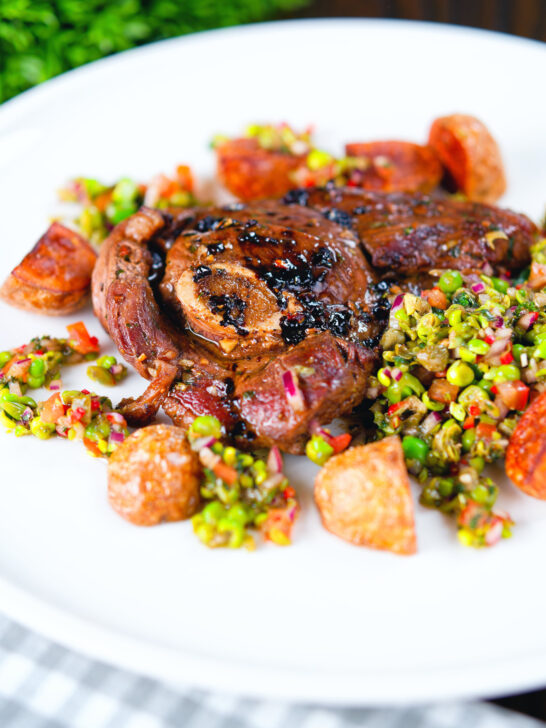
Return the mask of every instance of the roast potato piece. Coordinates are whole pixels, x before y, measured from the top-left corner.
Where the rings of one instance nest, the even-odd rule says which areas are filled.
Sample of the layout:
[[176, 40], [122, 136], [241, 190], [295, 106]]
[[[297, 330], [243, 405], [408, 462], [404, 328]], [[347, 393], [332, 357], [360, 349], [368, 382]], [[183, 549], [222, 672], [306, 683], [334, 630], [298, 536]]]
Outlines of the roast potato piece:
[[346, 156], [362, 158], [364, 168], [354, 170], [349, 181], [364, 189], [388, 192], [420, 192], [427, 193], [435, 189], [440, 182], [443, 174], [442, 166], [434, 150], [430, 147], [402, 141], [379, 141], [363, 143], [351, 143], [346, 145]]
[[471, 201], [494, 203], [506, 191], [506, 182], [503, 164], [499, 148], [495, 140], [485, 125], [475, 117], [462, 114], [455, 114], [439, 118], [434, 121], [429, 132], [429, 144], [435, 151], [443, 165], [457, 186]]
[[37, 313], [51, 315], [60, 315], [72, 313], [84, 305], [90, 290], [91, 276], [97, 256], [95, 252], [83, 237], [55, 221], [22, 261], [11, 273], [0, 289], [0, 297], [11, 305]]
[[521, 418], [512, 435], [507, 449], [505, 465], [507, 474], [517, 487], [525, 493], [539, 499], [546, 500], [546, 392], [542, 392], [532, 403]]
[[332, 457], [320, 471], [315, 482], [315, 497], [325, 528], [334, 534], [352, 543], [406, 555], [416, 553], [416, 539], [411, 491], [400, 439], [393, 436], [377, 442], [352, 448]]
[[182, 429], [168, 425], [152, 425], [136, 431], [125, 440], [110, 457], [108, 465], [108, 496], [110, 504], [118, 514], [135, 525], [148, 526], [155, 525], [163, 521], [178, 521], [191, 517], [198, 509], [201, 469], [197, 455], [190, 447]]
[[256, 138], [239, 138], [226, 141], [216, 148], [217, 160], [217, 169], [220, 180], [228, 190], [242, 201], [249, 201], [270, 197], [275, 198], [280, 197], [296, 186], [290, 175], [300, 166], [305, 164], [306, 155], [296, 155], [262, 148]]

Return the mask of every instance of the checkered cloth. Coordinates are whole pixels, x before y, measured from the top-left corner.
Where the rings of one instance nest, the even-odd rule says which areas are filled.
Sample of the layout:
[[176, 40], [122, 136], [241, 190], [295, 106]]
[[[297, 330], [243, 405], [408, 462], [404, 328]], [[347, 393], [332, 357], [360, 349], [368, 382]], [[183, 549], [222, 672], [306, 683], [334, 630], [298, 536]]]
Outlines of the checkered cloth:
[[491, 705], [477, 703], [398, 709], [331, 709], [221, 696], [194, 689], [175, 689], [150, 679], [90, 659], [59, 646], [0, 615], [0, 728], [283, 728], [538, 728], [542, 723]]

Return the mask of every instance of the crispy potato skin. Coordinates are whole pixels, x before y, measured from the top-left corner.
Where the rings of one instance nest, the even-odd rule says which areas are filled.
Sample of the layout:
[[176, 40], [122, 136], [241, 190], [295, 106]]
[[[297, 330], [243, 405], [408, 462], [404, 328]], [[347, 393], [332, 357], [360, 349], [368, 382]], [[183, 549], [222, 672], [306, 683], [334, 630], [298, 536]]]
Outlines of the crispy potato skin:
[[402, 141], [376, 141], [378, 142], [350, 143], [346, 145], [346, 155], [350, 157], [361, 157], [369, 160], [369, 165], [362, 173], [362, 180], [358, 186], [370, 190], [375, 190], [387, 192], [419, 192], [428, 193], [435, 189], [440, 182], [443, 174], [442, 166], [434, 150], [430, 147]]
[[291, 179], [290, 173], [297, 169], [300, 165], [305, 163], [305, 155], [299, 156], [263, 149], [254, 138], [241, 138], [227, 141], [216, 149], [217, 159], [217, 168], [219, 179], [230, 192], [243, 201], [257, 200], [268, 197], [277, 198], [285, 194], [295, 186]]
[[470, 200], [492, 204], [506, 191], [506, 182], [503, 163], [498, 145], [486, 126], [479, 120], [474, 117], [462, 114], [455, 114], [436, 119], [431, 126], [428, 143], [433, 148], [457, 186]]
[[95, 252], [83, 237], [55, 221], [17, 267], [10, 274], [0, 290], [0, 297], [11, 305], [37, 313], [49, 315], [61, 315], [70, 313], [82, 307], [87, 300], [90, 288], [91, 276], [97, 257]]
[[110, 504], [117, 513], [133, 524], [143, 526], [155, 525], [163, 521], [178, 521], [188, 518], [196, 512], [200, 499], [199, 489], [201, 468], [196, 453], [192, 451], [186, 439], [184, 431], [177, 427], [165, 425], [154, 425], [140, 429], [127, 438], [111, 456], [108, 465], [108, 497]]
[[343, 539], [357, 545], [361, 545], [405, 555], [415, 554], [417, 548], [411, 492], [399, 437], [390, 437], [378, 442], [351, 448], [342, 453], [332, 457], [320, 471], [315, 482], [315, 499], [326, 529]]
[[521, 418], [515, 430], [512, 435], [507, 449], [505, 465], [507, 474], [517, 487], [525, 493], [539, 499], [546, 500], [546, 392], [544, 392], [535, 399]]

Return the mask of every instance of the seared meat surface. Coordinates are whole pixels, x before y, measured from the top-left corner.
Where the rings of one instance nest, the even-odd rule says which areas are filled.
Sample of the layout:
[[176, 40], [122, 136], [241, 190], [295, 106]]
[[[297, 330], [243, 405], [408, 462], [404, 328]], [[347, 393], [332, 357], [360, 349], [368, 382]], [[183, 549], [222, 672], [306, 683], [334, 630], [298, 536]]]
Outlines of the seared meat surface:
[[319, 211], [329, 219], [343, 224], [356, 233], [372, 265], [379, 275], [392, 271], [401, 276], [425, 273], [432, 269], [489, 270], [496, 273], [519, 270], [530, 262], [530, 246], [537, 233], [536, 227], [526, 216], [488, 205], [422, 195], [398, 193], [387, 194], [332, 186], [310, 190], [297, 190], [286, 195], [285, 202]]
[[134, 425], [148, 424], [161, 405], [176, 425], [187, 426], [196, 415], [216, 415], [239, 446], [255, 447], [276, 445], [289, 452], [302, 453], [313, 422], [326, 423], [352, 409], [365, 398], [389, 307], [384, 295], [391, 280], [416, 288], [431, 268], [452, 268], [498, 272], [517, 269], [526, 264], [537, 230], [526, 217], [487, 206], [412, 195], [378, 193], [329, 187], [291, 192], [283, 200], [186, 211], [178, 216], [144, 208], [116, 227], [102, 247], [93, 278], [93, 300], [96, 313], [126, 360], [151, 382], [143, 397], [122, 403], [122, 410]]

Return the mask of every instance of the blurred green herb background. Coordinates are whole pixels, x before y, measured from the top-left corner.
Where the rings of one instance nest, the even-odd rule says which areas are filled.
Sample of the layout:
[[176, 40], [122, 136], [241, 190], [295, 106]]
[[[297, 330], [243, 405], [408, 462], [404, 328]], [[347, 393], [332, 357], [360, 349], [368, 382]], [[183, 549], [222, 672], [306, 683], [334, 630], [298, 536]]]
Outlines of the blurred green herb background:
[[202, 30], [270, 19], [305, 6], [310, 0], [111, 0], [59, 0], [48, 2], [37, 0], [0, 0], [0, 103], [36, 84], [70, 69], [110, 54], [153, 41]]

